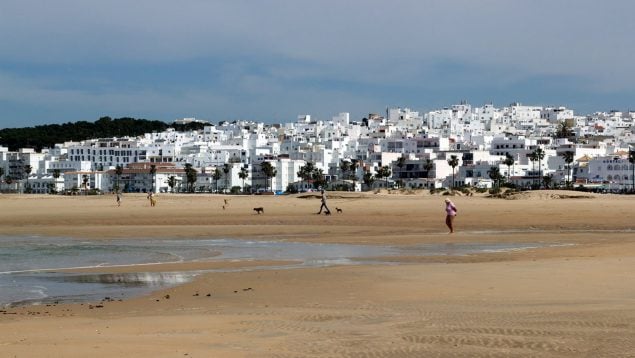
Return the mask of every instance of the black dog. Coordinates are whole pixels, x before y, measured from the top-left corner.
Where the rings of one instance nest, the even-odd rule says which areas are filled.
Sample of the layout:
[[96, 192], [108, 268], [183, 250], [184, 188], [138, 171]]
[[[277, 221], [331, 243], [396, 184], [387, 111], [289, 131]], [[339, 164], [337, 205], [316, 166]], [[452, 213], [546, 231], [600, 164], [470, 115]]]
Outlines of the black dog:
[[263, 207], [256, 207], [258, 208], [253, 208], [254, 211], [259, 214], [263, 214], [264, 212], [264, 211]]
[[338, 213], [342, 213], [343, 212], [341, 208], [336, 207], [337, 214]]

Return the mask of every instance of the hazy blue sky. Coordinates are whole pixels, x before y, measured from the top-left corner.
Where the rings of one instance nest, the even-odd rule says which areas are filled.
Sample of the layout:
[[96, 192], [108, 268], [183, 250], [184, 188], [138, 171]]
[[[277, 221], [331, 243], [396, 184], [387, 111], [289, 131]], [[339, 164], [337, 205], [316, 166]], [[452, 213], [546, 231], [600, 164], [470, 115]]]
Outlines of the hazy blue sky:
[[401, 106], [423, 111], [454, 104], [464, 99], [476, 106], [490, 101], [499, 107], [517, 101], [527, 104], [564, 105], [582, 113], [634, 107], [635, 89], [635, 0], [414, 0], [410, 1], [346, 0], [252, 0], [209, 1], [127, 0], [0, 0], [0, 127], [15, 127], [123, 116], [171, 121], [186, 116], [215, 121], [241, 119], [269, 122], [291, 122], [301, 113], [324, 119], [348, 110], [354, 120], [373, 112], [383, 112], [387, 106]]

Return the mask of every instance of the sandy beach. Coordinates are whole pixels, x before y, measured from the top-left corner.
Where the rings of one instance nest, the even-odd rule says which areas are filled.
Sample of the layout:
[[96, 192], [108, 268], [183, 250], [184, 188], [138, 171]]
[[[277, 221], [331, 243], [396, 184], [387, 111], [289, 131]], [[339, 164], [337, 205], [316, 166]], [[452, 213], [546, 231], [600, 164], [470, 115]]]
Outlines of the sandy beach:
[[[140, 297], [111, 302], [26, 306], [7, 309], [0, 313], [0, 355], [8, 357], [480, 357], [635, 357], [635, 250], [634, 197], [559, 191], [536, 191], [501, 200], [478, 195], [452, 197], [460, 212], [455, 220], [456, 234], [446, 234], [443, 196], [424, 193], [329, 193], [330, 216], [314, 215], [321, 203], [313, 194], [282, 196], [157, 195], [158, 205], [151, 208], [144, 194], [127, 194], [118, 208], [113, 195], [60, 197], [56, 196], [0, 195], [0, 227], [3, 235], [31, 235], [93, 239], [167, 238], [182, 239], [223, 238], [301, 242], [410, 246], [425, 244], [457, 245], [463, 243], [536, 243], [537, 248], [459, 256], [400, 256], [381, 259], [385, 264], [296, 269], [276, 269], [204, 274], [189, 283]], [[116, 272], [195, 270], [280, 265], [286, 262], [224, 262], [212, 261], [163, 265], [118, 267]], [[264, 207], [264, 215], [255, 214], [253, 207]]]

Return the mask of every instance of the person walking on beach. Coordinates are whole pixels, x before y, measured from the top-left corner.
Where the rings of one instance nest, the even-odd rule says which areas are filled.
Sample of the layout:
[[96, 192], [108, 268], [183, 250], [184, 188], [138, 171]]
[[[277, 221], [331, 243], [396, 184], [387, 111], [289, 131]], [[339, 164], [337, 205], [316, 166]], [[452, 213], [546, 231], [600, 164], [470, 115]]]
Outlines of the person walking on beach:
[[117, 206], [119, 207], [121, 206], [122, 196], [121, 198], [121, 194], [118, 190], [116, 193], [116, 198]]
[[446, 198], [445, 200], [446, 208], [445, 206], [446, 214], [446, 224], [449, 229], [449, 234], [452, 234], [454, 231], [453, 227], [453, 223], [454, 219], [457, 214], [458, 211], [456, 207], [452, 201], [448, 198]]
[[325, 209], [325, 214], [330, 215], [330, 211], [326, 203], [326, 195], [324, 189], [321, 189], [321, 204], [319, 212], [317, 213], [318, 215], [321, 214], [323, 209]]

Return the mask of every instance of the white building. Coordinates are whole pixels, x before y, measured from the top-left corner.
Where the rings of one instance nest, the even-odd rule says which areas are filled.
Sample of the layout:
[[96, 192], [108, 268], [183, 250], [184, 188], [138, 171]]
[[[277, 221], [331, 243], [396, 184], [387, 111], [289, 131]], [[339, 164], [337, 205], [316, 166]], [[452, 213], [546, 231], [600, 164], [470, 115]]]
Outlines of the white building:
[[598, 157], [588, 160], [588, 171], [583, 177], [579, 172], [577, 178], [579, 182], [593, 183], [598, 184], [598, 183], [605, 184], [605, 189], [616, 190], [621, 190], [632, 189], [633, 177], [633, 166], [628, 160], [628, 152], [619, 152], [612, 155]]

